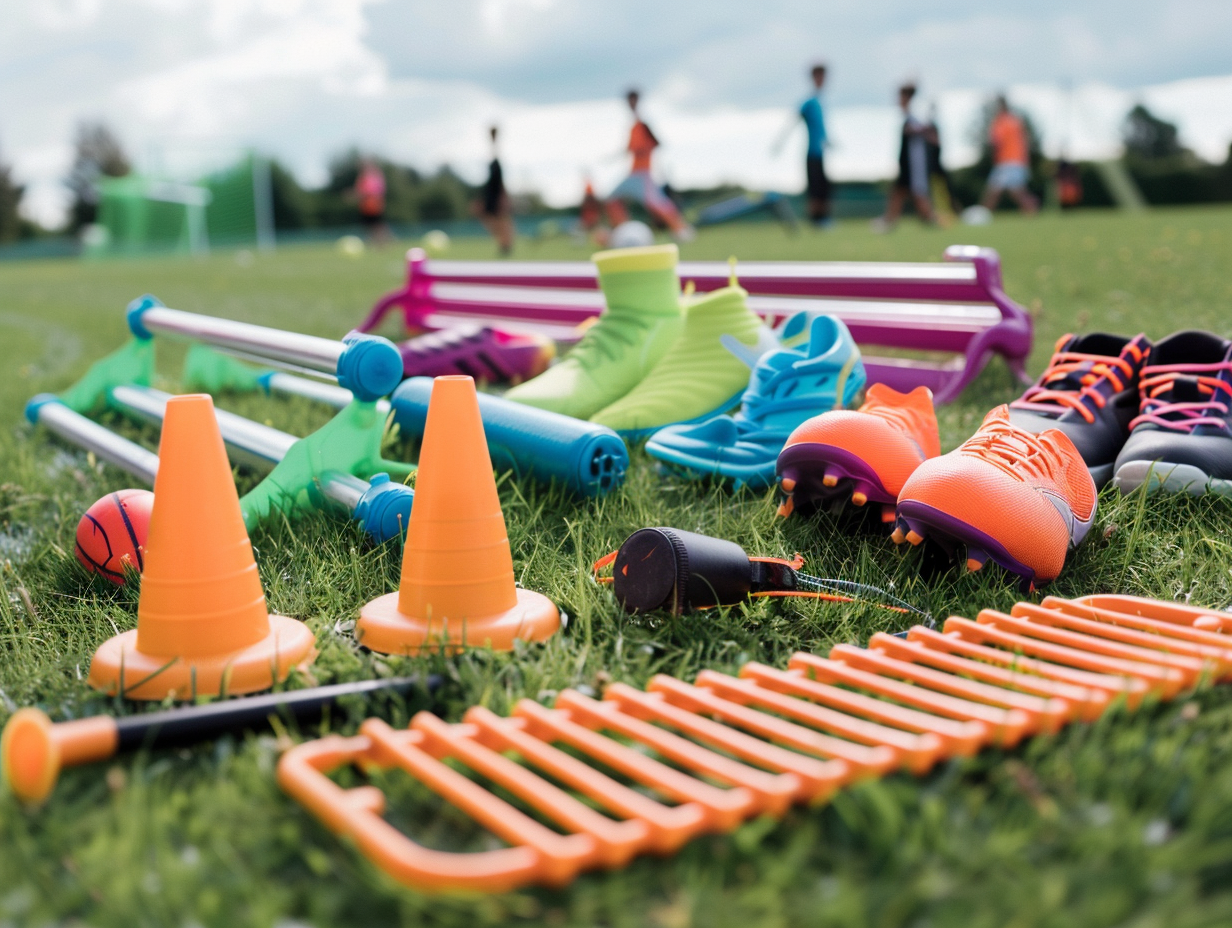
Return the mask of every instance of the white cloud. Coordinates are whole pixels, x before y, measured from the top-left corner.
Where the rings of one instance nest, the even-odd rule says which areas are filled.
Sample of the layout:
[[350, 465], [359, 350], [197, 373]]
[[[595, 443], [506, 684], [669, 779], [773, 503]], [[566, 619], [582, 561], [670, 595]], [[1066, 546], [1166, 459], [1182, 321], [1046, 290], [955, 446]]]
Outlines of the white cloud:
[[252, 145], [277, 156], [307, 182], [320, 182], [330, 157], [353, 144], [429, 169], [446, 162], [477, 180], [487, 159], [486, 125], [499, 121], [507, 175], [516, 187], [540, 189], [554, 203], [576, 202], [586, 172], [603, 191], [621, 174], [628, 118], [618, 93], [631, 82], [646, 88], [646, 112], [665, 143], [659, 160], [664, 177], [681, 187], [734, 181], [769, 189], [798, 189], [803, 182], [799, 137], [788, 153], [773, 159], [768, 149], [804, 88], [805, 66], [819, 56], [831, 62], [831, 172], [838, 178], [884, 178], [896, 169], [898, 115], [890, 104], [895, 83], [908, 75], [923, 80], [924, 104], [935, 101], [950, 164], [968, 162], [976, 150], [969, 131], [987, 95], [1001, 87], [1034, 118], [1049, 152], [1099, 158], [1115, 152], [1122, 115], [1137, 99], [1180, 124], [1184, 141], [1210, 160], [1223, 160], [1232, 131], [1232, 77], [1193, 78], [1195, 74], [1232, 74], [1232, 5], [1223, 0], [1096, 0], [1078, 7], [1060, 0], [1010, 0], [991, 9], [979, 0], [938, 0], [927, 8], [898, 0], [872, 0], [842, 9], [808, 0], [764, 0], [754, 17], [746, 4], [690, 1], [599, 4], [573, 0], [139, 0], [7, 0], [0, 47], [0, 147], [29, 189], [24, 209], [46, 222], [62, 216], [73, 129], [80, 119], [102, 118], [115, 128], [142, 168], [191, 175]]

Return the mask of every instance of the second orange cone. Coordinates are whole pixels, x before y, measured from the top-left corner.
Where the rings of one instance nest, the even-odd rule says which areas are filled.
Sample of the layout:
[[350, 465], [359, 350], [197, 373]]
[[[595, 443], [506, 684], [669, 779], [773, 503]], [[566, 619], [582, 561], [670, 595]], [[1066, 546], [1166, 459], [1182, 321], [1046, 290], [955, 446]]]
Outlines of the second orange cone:
[[198, 695], [240, 694], [263, 690], [315, 656], [315, 637], [305, 624], [286, 617], [269, 615], [225, 449], [209, 395], [185, 395], [168, 400], [160, 442], [158, 468], [141, 584], [137, 629], [107, 640], [98, 650], [91, 665], [89, 683], [96, 688], [140, 700], [191, 699]]
[[560, 628], [559, 610], [544, 596], [515, 586], [511, 553], [473, 380], [465, 376], [436, 377], [429, 403], [415, 486], [415, 501], [408, 526], [399, 590], [368, 603], [361, 611], [355, 632], [361, 644], [377, 652], [408, 654], [430, 647], [489, 646], [498, 650], [511, 650], [516, 639], [540, 642]]

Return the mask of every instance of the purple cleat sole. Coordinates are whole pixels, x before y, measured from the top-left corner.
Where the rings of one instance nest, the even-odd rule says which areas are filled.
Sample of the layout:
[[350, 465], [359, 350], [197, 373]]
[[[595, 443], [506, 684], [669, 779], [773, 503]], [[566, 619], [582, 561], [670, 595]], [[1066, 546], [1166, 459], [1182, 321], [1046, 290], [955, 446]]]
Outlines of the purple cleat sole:
[[883, 505], [883, 521], [891, 522], [896, 497], [886, 490], [879, 477], [865, 460], [844, 449], [827, 444], [803, 442], [784, 449], [779, 456], [777, 466], [780, 483], [787, 495], [792, 508], [797, 503], [825, 503], [849, 498], [856, 507], [872, 503]]
[[916, 546], [929, 537], [947, 547], [957, 543], [966, 547], [968, 570], [979, 570], [989, 560], [1018, 577], [1024, 592], [1033, 591], [1035, 584], [1035, 571], [1012, 556], [999, 541], [964, 521], [925, 504], [909, 500], [898, 504], [894, 540], [897, 544], [906, 541]]

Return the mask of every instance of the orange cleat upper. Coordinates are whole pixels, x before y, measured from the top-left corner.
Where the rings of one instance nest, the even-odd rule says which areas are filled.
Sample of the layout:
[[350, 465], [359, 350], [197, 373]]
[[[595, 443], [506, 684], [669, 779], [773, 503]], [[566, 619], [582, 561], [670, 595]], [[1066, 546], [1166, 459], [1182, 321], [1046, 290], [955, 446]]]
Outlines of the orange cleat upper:
[[857, 410], [834, 410], [810, 419], [795, 429], [786, 442], [785, 449], [802, 444], [825, 445], [841, 449], [862, 460], [875, 474], [887, 492], [896, 498], [907, 479], [923, 461], [940, 455], [939, 431], [930, 390], [921, 386], [904, 395], [883, 384], [875, 383], [868, 387], [864, 404]]
[[922, 464], [906, 482], [899, 496], [900, 521], [919, 522], [929, 531], [959, 539], [970, 545], [988, 541], [1002, 548], [1017, 565], [1004, 564], [1011, 569], [1028, 568], [1039, 582], [1054, 579], [1061, 571], [1069, 548], [1082, 541], [1094, 520], [1097, 493], [1092, 478], [1079, 452], [1066, 434], [1054, 428], [1035, 434], [1012, 425], [1006, 404], [989, 411], [979, 430], [955, 451]]

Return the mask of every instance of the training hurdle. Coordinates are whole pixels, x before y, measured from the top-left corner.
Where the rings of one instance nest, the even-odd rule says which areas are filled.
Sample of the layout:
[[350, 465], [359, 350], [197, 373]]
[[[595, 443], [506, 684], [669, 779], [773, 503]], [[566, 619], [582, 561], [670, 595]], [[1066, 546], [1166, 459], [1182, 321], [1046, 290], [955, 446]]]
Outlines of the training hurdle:
[[[901, 391], [928, 385], [938, 402], [950, 402], [975, 378], [994, 354], [1001, 355], [1016, 378], [1028, 383], [1024, 365], [1032, 346], [1033, 328], [1029, 313], [1004, 293], [999, 256], [994, 249], [957, 245], [947, 248], [941, 263], [839, 262], [681, 262], [677, 268], [683, 285], [703, 294], [729, 284], [733, 271], [749, 294], [749, 306], [774, 325], [798, 311], [830, 313], [842, 319], [860, 345], [919, 352], [939, 352], [954, 355], [944, 362], [911, 358], [864, 356], [870, 382], [881, 382]], [[380, 299], [358, 331], [372, 331], [392, 309], [400, 309], [409, 330], [446, 328], [461, 321], [501, 319], [508, 328], [539, 332], [567, 342], [580, 338], [578, 326], [600, 313], [604, 305], [594, 264], [587, 262], [488, 262], [428, 259], [422, 248], [409, 250], [406, 286]]]
[[[408, 524], [414, 491], [400, 483], [391, 481], [387, 473], [373, 473], [368, 480], [353, 475], [349, 470], [330, 466], [302, 467], [303, 458], [314, 457], [324, 462], [326, 455], [319, 451], [320, 438], [301, 439], [220, 409], [214, 409], [219, 428], [232, 460], [263, 471], [276, 470], [289, 455], [294, 460], [275, 481], [268, 478], [239, 500], [246, 527], [252, 529], [273, 512], [284, 512], [294, 507], [329, 505], [342, 507], [378, 544], [401, 535]], [[78, 413], [51, 394], [39, 394], [26, 405], [26, 416], [31, 424], [43, 426], [72, 445], [84, 449], [152, 487], [159, 467], [158, 455]], [[161, 427], [169, 395], [142, 385], [115, 386], [108, 393], [109, 406], [133, 419]], [[350, 453], [361, 459], [366, 450], [351, 443]]]
[[[865, 648], [839, 643], [822, 656], [797, 652], [784, 669], [748, 662], [733, 676], [705, 669], [690, 683], [660, 673], [642, 691], [617, 681], [598, 698], [565, 688], [549, 707], [531, 699], [520, 700], [507, 718], [475, 705], [453, 725], [427, 712], [418, 713], [404, 731], [369, 718], [354, 737], [331, 735], [293, 747], [279, 761], [281, 787], [392, 878], [422, 891], [506, 892], [527, 885], [563, 886], [584, 870], [621, 868], [638, 854], [671, 854], [696, 835], [728, 832], [756, 815], [782, 816], [791, 804], [821, 804], [848, 784], [901, 769], [920, 776], [948, 758], [971, 756], [986, 748], [1010, 749], [1028, 737], [1095, 720], [1115, 705], [1131, 711], [1146, 700], [1169, 700], [1200, 686], [1232, 679], [1232, 618], [1215, 610], [1129, 596], [1097, 595], [1017, 604], [1007, 613], [984, 609], [974, 621], [951, 616], [940, 631], [919, 625], [900, 635], [875, 633]], [[376, 784], [340, 785], [327, 775], [347, 765], [366, 771], [400, 770], [503, 841], [506, 846], [458, 853], [422, 847], [384, 818], [385, 795]], [[500, 789], [500, 796], [462, 772], [459, 766]]]
[[[380, 457], [390, 406], [379, 398], [392, 391], [402, 379], [402, 360], [394, 345], [381, 337], [353, 334], [337, 341], [170, 309], [148, 295], [132, 302], [126, 313], [132, 337], [124, 346], [94, 363], [80, 379], [60, 395], [42, 394], [27, 403], [26, 418], [151, 484], [158, 467], [158, 457], [84, 417], [108, 407], [137, 420], [159, 424], [169, 396], [151, 388], [155, 370], [155, 334], [191, 343], [184, 378], [212, 393], [235, 386], [236, 381], [258, 382], [258, 374], [212, 350], [334, 381], [330, 383], [305, 382], [330, 395], [346, 395], [338, 413], [329, 423], [302, 439], [221, 410], [213, 411], [231, 456], [238, 462], [270, 473], [240, 501], [246, 529], [250, 530], [272, 515], [319, 508], [326, 503], [342, 505], [378, 543], [404, 532], [412, 491], [388, 478], [407, 476], [415, 467]], [[303, 378], [289, 378], [299, 386]]]

